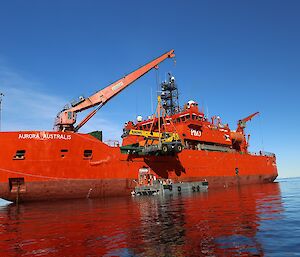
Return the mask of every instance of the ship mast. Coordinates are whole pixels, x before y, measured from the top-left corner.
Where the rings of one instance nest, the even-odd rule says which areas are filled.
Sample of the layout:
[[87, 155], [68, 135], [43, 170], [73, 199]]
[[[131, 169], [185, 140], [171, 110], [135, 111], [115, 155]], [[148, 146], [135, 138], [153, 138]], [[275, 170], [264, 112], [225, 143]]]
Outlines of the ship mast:
[[162, 82], [161, 85], [161, 95], [162, 105], [165, 110], [167, 115], [170, 116], [174, 114], [179, 112], [180, 108], [179, 105], [178, 94], [178, 90], [176, 82], [175, 84], [175, 80], [174, 76], [171, 75], [171, 73], [168, 73], [169, 76], [168, 81]]

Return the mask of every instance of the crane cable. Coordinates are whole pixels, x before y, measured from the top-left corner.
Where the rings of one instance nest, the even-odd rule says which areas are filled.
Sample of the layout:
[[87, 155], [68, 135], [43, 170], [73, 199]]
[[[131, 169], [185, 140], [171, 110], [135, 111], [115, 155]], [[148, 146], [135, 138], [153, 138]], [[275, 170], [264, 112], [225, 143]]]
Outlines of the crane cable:
[[263, 129], [262, 125], [263, 121], [262, 119], [262, 115], [260, 113], [259, 118], [259, 128], [261, 136], [261, 141], [262, 151], [264, 151], [264, 144], [263, 133]]
[[160, 90], [160, 84], [159, 80], [160, 82], [159, 75], [159, 69], [156, 69], [156, 80], [157, 90], [156, 89], [157, 93], [156, 99], [158, 95]]

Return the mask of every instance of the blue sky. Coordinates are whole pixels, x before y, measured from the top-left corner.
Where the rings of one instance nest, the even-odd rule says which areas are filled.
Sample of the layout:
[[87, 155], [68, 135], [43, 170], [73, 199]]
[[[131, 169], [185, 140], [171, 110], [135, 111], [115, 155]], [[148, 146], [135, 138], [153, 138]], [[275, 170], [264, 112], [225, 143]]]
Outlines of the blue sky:
[[252, 120], [248, 125], [247, 131], [251, 133], [250, 150], [258, 150], [262, 149], [277, 153], [279, 173], [281, 177], [300, 176], [300, 171], [298, 162], [300, 141], [299, 133], [300, 49], [300, 1], [82, 1], [28, 1], [0, 1], [0, 91], [4, 93], [2, 117], [2, 130], [52, 130], [55, 114], [68, 102], [80, 95], [89, 95], [164, 52], [174, 48], [177, 62], [175, 67], [172, 61], [168, 60], [161, 64], [159, 72], [152, 71], [132, 85], [102, 108], [82, 131], [103, 129], [107, 140], [120, 136], [124, 122], [135, 119], [137, 115], [145, 116], [151, 114], [151, 90], [153, 98], [157, 87], [156, 75], [163, 79], [170, 70], [175, 76], [179, 87], [181, 105], [191, 99], [196, 100], [211, 115], [218, 115], [235, 130], [237, 120], [257, 111], [261, 112], [260, 116]]

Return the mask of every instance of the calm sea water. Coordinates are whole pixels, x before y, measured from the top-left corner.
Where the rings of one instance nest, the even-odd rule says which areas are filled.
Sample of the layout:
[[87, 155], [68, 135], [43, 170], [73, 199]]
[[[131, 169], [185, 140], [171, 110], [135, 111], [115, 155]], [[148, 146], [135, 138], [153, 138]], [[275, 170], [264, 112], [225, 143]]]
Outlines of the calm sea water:
[[246, 186], [227, 189], [210, 190], [206, 193], [196, 193], [189, 195], [170, 196], [132, 197], [102, 200], [75, 200], [22, 204], [18, 208], [14, 205], [1, 202], [0, 213], [0, 256], [176, 256], [300, 256], [300, 178], [295, 179], [283, 179], [271, 184]]

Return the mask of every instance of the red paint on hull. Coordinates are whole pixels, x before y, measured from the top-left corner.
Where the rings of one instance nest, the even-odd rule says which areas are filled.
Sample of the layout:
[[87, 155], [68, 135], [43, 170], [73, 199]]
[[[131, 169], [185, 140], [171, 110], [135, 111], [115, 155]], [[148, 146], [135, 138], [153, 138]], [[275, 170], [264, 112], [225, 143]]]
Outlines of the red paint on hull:
[[[13, 178], [24, 178], [24, 188], [19, 194], [19, 199], [24, 201], [43, 200], [69, 198], [106, 197], [124, 195], [129, 195], [135, 185], [134, 181], [138, 176], [139, 169], [146, 166], [159, 177], [172, 179], [176, 181], [199, 181], [204, 179], [208, 180], [210, 188], [255, 183], [262, 183], [274, 181], [277, 176], [276, 156], [256, 156], [248, 154], [215, 152], [192, 150], [184, 150], [177, 156], [156, 156], [133, 158], [121, 153], [119, 148], [109, 146], [87, 134], [31, 131], [33, 132], [0, 132], [0, 141], [2, 148], [0, 155], [0, 197], [8, 200], [15, 201], [18, 193], [13, 189], [9, 180]], [[17, 150], [25, 150], [24, 158], [15, 158]], [[84, 150], [92, 150], [92, 157], [84, 157]], [[235, 173], [238, 167], [238, 174]]]

